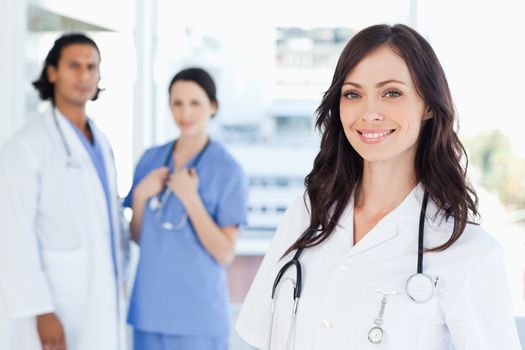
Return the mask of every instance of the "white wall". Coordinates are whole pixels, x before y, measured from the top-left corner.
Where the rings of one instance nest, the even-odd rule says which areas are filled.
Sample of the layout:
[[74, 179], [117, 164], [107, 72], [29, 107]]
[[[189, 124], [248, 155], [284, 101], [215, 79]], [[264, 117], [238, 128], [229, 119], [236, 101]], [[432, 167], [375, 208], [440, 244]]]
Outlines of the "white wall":
[[23, 61], [25, 55], [24, 46], [26, 31], [26, 0], [0, 0], [0, 23], [2, 23], [2, 30], [0, 30], [0, 74], [0, 145], [16, 130], [25, 123], [24, 108], [24, 90], [26, 87], [24, 84], [24, 65], [19, 63]]
[[[0, 75], [0, 145], [20, 127], [25, 123], [26, 119], [24, 113], [25, 108], [24, 93], [24, 65], [20, 63], [25, 56], [24, 46], [26, 31], [26, 23], [27, 21], [26, 0], [0, 0], [0, 23], [2, 23], [2, 30], [0, 30]], [[11, 350], [7, 336], [8, 332], [8, 324], [6, 318], [5, 306], [0, 293], [0, 350]]]

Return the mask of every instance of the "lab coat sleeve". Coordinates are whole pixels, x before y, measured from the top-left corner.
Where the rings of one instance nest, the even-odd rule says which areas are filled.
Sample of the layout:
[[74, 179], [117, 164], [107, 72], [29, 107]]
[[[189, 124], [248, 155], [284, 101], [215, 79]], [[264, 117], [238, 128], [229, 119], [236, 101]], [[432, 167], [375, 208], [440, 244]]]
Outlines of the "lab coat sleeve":
[[302, 232], [305, 228], [305, 216], [300, 214], [305, 209], [302, 197], [289, 207], [276, 231], [273, 241], [260, 266], [253, 282], [245, 299], [240, 313], [236, 322], [236, 331], [246, 342], [258, 349], [266, 349], [270, 318], [271, 296], [271, 292], [280, 258], [285, 251]]
[[512, 311], [511, 298], [507, 283], [502, 247], [497, 243], [467, 277], [456, 299], [446, 313], [446, 321], [456, 350], [494, 350], [498, 349], [513, 350], [521, 350], [520, 344]]
[[38, 208], [39, 190], [38, 160], [35, 152], [30, 150], [29, 146], [18, 140], [7, 142], [0, 154], [0, 222], [3, 226], [0, 230], [0, 287], [10, 318], [27, 317], [54, 311], [54, 307], [49, 286], [41, 263], [39, 245], [34, 228]]

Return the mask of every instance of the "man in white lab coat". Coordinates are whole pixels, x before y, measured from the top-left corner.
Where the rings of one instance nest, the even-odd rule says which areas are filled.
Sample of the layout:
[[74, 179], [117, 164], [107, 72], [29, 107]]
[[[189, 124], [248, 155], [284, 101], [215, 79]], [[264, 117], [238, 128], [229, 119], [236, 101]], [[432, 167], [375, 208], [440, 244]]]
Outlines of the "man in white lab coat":
[[56, 40], [45, 61], [41, 76], [33, 84], [43, 100], [51, 100], [49, 111], [29, 124], [3, 145], [0, 151], [0, 274], [0, 296], [4, 299], [12, 326], [15, 350], [62, 350], [125, 349], [125, 310], [123, 278], [123, 263], [127, 241], [122, 226], [116, 187], [114, 160], [109, 142], [87, 117], [85, 109], [87, 101], [96, 99], [98, 95], [100, 52], [94, 41], [82, 34], [66, 34]]

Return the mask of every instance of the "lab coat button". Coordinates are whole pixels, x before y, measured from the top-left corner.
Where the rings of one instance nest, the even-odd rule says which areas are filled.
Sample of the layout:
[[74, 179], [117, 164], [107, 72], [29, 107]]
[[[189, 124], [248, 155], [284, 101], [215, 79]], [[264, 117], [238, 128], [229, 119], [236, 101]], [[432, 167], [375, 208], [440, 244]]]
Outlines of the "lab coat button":
[[332, 326], [329, 321], [325, 319], [320, 322], [321, 327], [325, 330], [327, 330], [331, 328]]

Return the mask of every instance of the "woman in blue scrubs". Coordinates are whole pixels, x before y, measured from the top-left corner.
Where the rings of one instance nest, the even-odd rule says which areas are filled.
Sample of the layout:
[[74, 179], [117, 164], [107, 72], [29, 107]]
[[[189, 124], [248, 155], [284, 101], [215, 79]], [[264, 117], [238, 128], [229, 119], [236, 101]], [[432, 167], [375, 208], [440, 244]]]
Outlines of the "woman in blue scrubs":
[[246, 224], [248, 183], [245, 174], [239, 165], [221, 144], [208, 138], [207, 131], [208, 123], [217, 110], [218, 106], [214, 81], [207, 72], [199, 68], [188, 68], [176, 74], [169, 86], [169, 102], [174, 121], [180, 130], [180, 138], [147, 150], [140, 159], [135, 170], [133, 185], [124, 204], [133, 209], [131, 229], [134, 240], [140, 244], [140, 256], [130, 306], [128, 321], [134, 328], [134, 349], [227, 350], [230, 325], [229, 310], [229, 297], [224, 266], [232, 260], [239, 226]]

